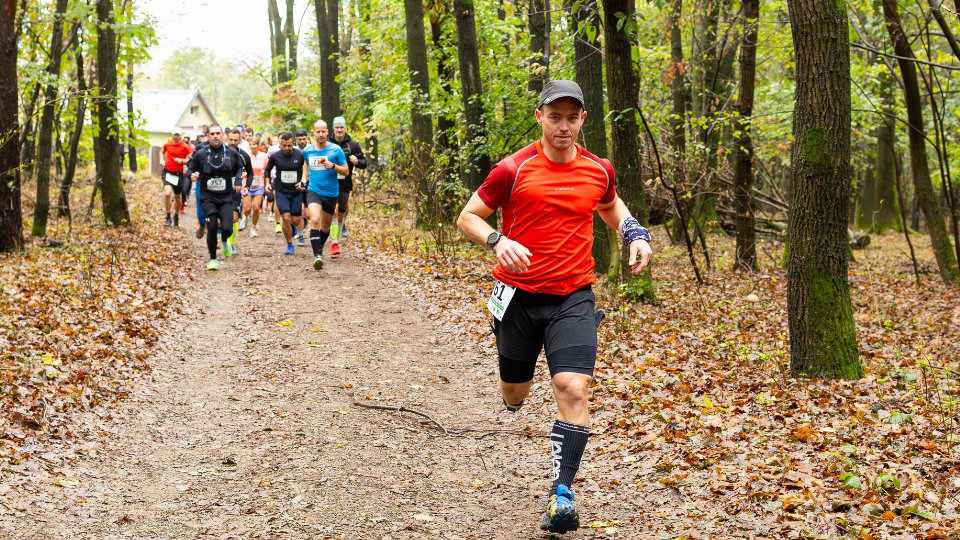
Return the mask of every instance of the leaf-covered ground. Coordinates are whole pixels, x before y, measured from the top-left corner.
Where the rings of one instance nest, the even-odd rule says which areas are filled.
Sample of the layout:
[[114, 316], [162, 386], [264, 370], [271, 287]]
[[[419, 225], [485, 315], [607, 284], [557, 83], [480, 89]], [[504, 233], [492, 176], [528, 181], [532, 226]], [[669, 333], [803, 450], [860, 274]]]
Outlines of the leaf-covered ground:
[[[723, 236], [711, 236], [711, 255], [716, 269], [707, 273], [709, 285], [698, 287], [684, 251], [657, 241], [654, 273], [658, 288], [656, 303], [635, 305], [618, 301], [613, 293], [600, 305], [609, 316], [601, 328], [601, 350], [592, 399], [592, 440], [578, 488], [605, 492], [635, 500], [637, 513], [628, 519], [648, 524], [651, 537], [860, 538], [960, 538], [960, 432], [958, 428], [960, 292], [940, 284], [925, 238], [915, 237], [921, 264], [921, 285], [917, 288], [904, 237], [892, 233], [877, 239], [850, 264], [851, 291], [865, 378], [856, 382], [795, 380], [789, 376], [785, 270], [777, 265], [782, 247], [768, 242], [761, 246], [761, 271], [751, 275], [730, 271], [733, 242]], [[485, 306], [493, 258], [485, 251], [455, 240], [439, 254], [428, 236], [415, 241], [403, 233], [410, 224], [399, 216], [381, 216], [367, 240], [382, 250], [382, 264], [398, 269], [413, 289], [429, 292], [432, 318], [454, 321], [479, 342], [491, 341]], [[550, 401], [549, 386], [538, 384], [531, 402]], [[600, 519], [592, 525], [617, 531], [617, 519]]]
[[[865, 378], [854, 382], [799, 381], [789, 376], [784, 270], [776, 265], [781, 246], [764, 244], [760, 272], [746, 276], [729, 271], [732, 241], [718, 235], [710, 238], [716, 270], [707, 273], [709, 285], [697, 287], [683, 251], [658, 241], [654, 268], [659, 300], [654, 304], [630, 305], [608, 295], [591, 410], [593, 433], [575, 490], [580, 493], [586, 536], [601, 538], [960, 538], [960, 448], [957, 444], [959, 293], [938, 283], [929, 251], [921, 248], [921, 287], [916, 287], [903, 238], [892, 234], [876, 239], [851, 266], [851, 286]], [[0, 406], [0, 488], [26, 509], [12, 514], [26, 520], [44, 504], [28, 501], [50, 490], [24, 486], [40, 463], [74, 500], [70, 512], [89, 513], [74, 493], [90, 481], [108, 490], [135, 477], [140, 453], [117, 438], [127, 430], [156, 437], [168, 428], [192, 444], [211, 437], [187, 429], [205, 425], [206, 403], [229, 402], [216, 385], [239, 385], [235, 391], [271, 401], [265, 407], [290, 422], [318, 422], [300, 409], [318, 403], [305, 398], [300, 365], [275, 359], [292, 402], [257, 380], [258, 356], [245, 350], [237, 366], [198, 364], [213, 377], [194, 415], [189, 387], [167, 377], [171, 372], [187, 378], [194, 368], [157, 350], [171, 329], [170, 319], [202, 320], [202, 313], [180, 305], [193, 273], [202, 266], [202, 243], [157, 226], [155, 185], [148, 180], [128, 185], [128, 197], [149, 209], [132, 208], [138, 226], [113, 231], [78, 218], [71, 237], [59, 223], [45, 246], [33, 240], [23, 254], [0, 258]], [[403, 288], [415, 301], [381, 307], [380, 315], [418, 310], [445, 330], [426, 346], [444, 359], [444, 375], [408, 385], [408, 401], [451, 422], [468, 410], [474, 423], [502, 422], [531, 434], [543, 433], [555, 408], [542, 369], [532, 397], [517, 416], [493, 411], [493, 343], [485, 308], [492, 259], [488, 252], [456, 239], [438, 254], [428, 235], [411, 235], [408, 215], [367, 213], [353, 218], [354, 242], [366, 246], [357, 267]], [[430, 484], [437, 493], [419, 496], [513, 509], [496, 518], [511, 520], [502, 531], [531, 531], [540, 502], [516, 499], [542, 489], [541, 441], [510, 433], [463, 443], [484, 459], [459, 461], [423, 425], [412, 431], [401, 417], [382, 424], [429, 453], [431, 466], [421, 471], [422, 451], [408, 450], [413, 467], [399, 463], [395, 474], [402, 480], [413, 470], [419, 490]], [[240, 537], [322, 530], [318, 510], [283, 491], [242, 492], [259, 464], [242, 462], [227, 480], [238, 484], [187, 488], [164, 520], [182, 514], [184, 531], [224, 532], [219, 526], [251, 527]], [[424, 356], [388, 352], [390, 363], [371, 369], [362, 357], [332, 365], [360, 388], [378, 388], [430, 368]], [[51, 450], [76, 443], [83, 443], [68, 461], [84, 462], [85, 448], [116, 448], [123, 474], [74, 480]], [[269, 461], [282, 454], [309, 461], [310, 447], [297, 442], [272, 449], [256, 441], [273, 435], [267, 432], [217, 444], [243, 444], [243, 451]], [[347, 415], [350, 403], [329, 402], [336, 418], [353, 419], [355, 434], [377, 449], [381, 414]], [[275, 254], [251, 252], [233, 266], [263, 281], [260, 295], [285, 290], [265, 268]], [[267, 343], [299, 344], [271, 315], [255, 327]], [[149, 530], [148, 508], [132, 518], [111, 506], [111, 528]], [[190, 484], [176, 463], [150, 463], [154, 478]], [[376, 478], [356, 474], [342, 478], [343, 494], [394, 475], [386, 468]], [[397, 536], [444, 537], [439, 521], [424, 530], [399, 521]], [[206, 509], [235, 502], [244, 517], [226, 514], [210, 527]], [[402, 332], [390, 342], [359, 344], [373, 355], [404, 346]], [[113, 418], [118, 398], [138, 392], [132, 413]], [[142, 376], [161, 359], [166, 372], [159, 386]], [[338, 489], [313, 486], [305, 497], [338, 497]], [[248, 495], [274, 509], [246, 515]], [[324, 387], [322, 400], [345, 400], [339, 391]], [[305, 479], [286, 472], [279, 484], [295, 486]], [[312, 328], [313, 310], [303, 305], [304, 328]], [[457, 520], [442, 504], [431, 515]], [[224, 426], [249, 431], [239, 416]], [[283, 304], [252, 302], [259, 309], [277, 310]], [[166, 403], [162, 391], [175, 392], [181, 402]], [[246, 378], [231, 380], [230, 370], [242, 367]], [[141, 417], [147, 426], [118, 426]], [[408, 375], [395, 371], [404, 362], [411, 362]], [[229, 274], [233, 289], [246, 277]], [[466, 527], [492, 528], [495, 524], [479, 521]], [[462, 484], [461, 469], [477, 476]], [[333, 530], [333, 537], [357, 537], [352, 533]], [[334, 420], [328, 429], [352, 431]], [[457, 369], [456, 354], [463, 355], [463, 371]], [[295, 426], [277, 435], [301, 434]], [[517, 453], [515, 466], [503, 449]], [[466, 341], [477, 347], [453, 349]], [[171, 495], [157, 486], [158, 498]]]

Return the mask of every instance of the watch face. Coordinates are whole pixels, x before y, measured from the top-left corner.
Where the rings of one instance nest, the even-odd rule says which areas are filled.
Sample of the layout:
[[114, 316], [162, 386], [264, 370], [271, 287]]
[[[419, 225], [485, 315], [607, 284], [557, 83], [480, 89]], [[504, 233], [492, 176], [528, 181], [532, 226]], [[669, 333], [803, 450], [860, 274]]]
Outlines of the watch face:
[[488, 246], [493, 247], [499, 239], [501, 235], [500, 234], [499, 232], [494, 232], [489, 235], [488, 236], [486, 242]]

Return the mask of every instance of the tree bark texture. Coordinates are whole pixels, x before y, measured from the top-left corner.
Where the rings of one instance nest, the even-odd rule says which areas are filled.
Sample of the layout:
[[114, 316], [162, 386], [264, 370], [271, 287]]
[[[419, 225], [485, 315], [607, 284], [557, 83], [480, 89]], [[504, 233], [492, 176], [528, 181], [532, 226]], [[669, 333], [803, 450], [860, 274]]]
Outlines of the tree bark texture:
[[[430, 11], [429, 16], [433, 49], [438, 52], [436, 56], [438, 78], [441, 92], [443, 96], [450, 96], [453, 92], [452, 84], [456, 76], [455, 71], [455, 66], [444, 50], [447, 44], [443, 28], [450, 16], [449, 7], [446, 0], [436, 0], [429, 7]], [[449, 114], [439, 114], [437, 121], [437, 144], [440, 151], [452, 150], [454, 144], [450, 138], [456, 127], [456, 122]]]
[[135, 140], [133, 128], [134, 130], [135, 114], [133, 101], [134, 85], [134, 74], [132, 61], [127, 65], [128, 71], [127, 70], [126, 84], [127, 96], [126, 100], [128, 123], [128, 149], [127, 147], [128, 156], [129, 170], [134, 173], [138, 171], [137, 152], [133, 143]]
[[756, 269], [756, 253], [754, 208], [752, 199], [753, 175], [752, 115], [754, 102], [756, 65], [756, 55], [760, 0], [743, 0], [744, 31], [742, 47], [740, 53], [740, 83], [738, 109], [739, 114], [735, 126], [735, 131], [739, 134], [736, 141], [735, 153], [734, 202], [736, 216], [736, 255], [734, 265], [737, 270], [752, 271]]
[[278, 6], [276, 0], [268, 0], [268, 17], [271, 39], [273, 85], [283, 84], [289, 81], [287, 69], [287, 63], [285, 41], [282, 29], [282, 22]]
[[528, 0], [528, 30], [530, 34], [529, 57], [530, 77], [528, 83], [528, 90], [537, 95], [542, 91], [545, 82], [549, 76], [548, 52], [549, 43], [547, 39], [549, 23], [549, 14], [546, 7], [548, 0]]
[[794, 377], [859, 378], [864, 372], [859, 358], [848, 283], [847, 207], [849, 203], [851, 114], [849, 42], [847, 17], [844, 5], [813, 0], [787, 0], [796, 56], [796, 96], [793, 131], [795, 143], [792, 155], [792, 202], [787, 235], [788, 316], [791, 352], [790, 367]]
[[872, 174], [868, 177], [861, 194], [856, 221], [858, 227], [874, 234], [881, 234], [889, 229], [902, 230], [895, 186], [897, 166], [896, 161], [896, 125], [894, 120], [895, 110], [893, 102], [893, 77], [888, 73], [880, 73], [880, 111], [882, 115], [878, 117], [878, 123], [874, 131], [876, 139], [875, 161]]
[[[673, 184], [681, 193], [686, 193], [686, 144], [687, 100], [687, 77], [682, 45], [682, 35], [680, 25], [683, 0], [671, 0], [668, 13], [668, 23], [671, 46], [671, 60], [669, 71], [673, 110], [671, 122], [672, 134], [671, 141], [674, 153], [673, 168]], [[675, 200], [675, 215], [670, 228], [670, 240], [675, 244], [683, 243], [687, 234], [687, 223], [683, 216], [688, 216], [689, 212], [686, 207], [680, 209], [681, 205], [685, 206], [687, 199]]]
[[[609, 107], [611, 113], [611, 157], [617, 174], [616, 183], [618, 194], [636, 219], [646, 226], [648, 220], [646, 203], [642, 180], [637, 115], [639, 79], [632, 60], [632, 49], [634, 45], [634, 16], [629, 0], [608, 0], [604, 5], [604, 25], [606, 73]], [[629, 289], [636, 291], [636, 297], [653, 297], [653, 292], [648, 271], [634, 277], [629, 272], [627, 245], [620, 249], [620, 282], [630, 285]], [[626, 18], [621, 25], [616, 13], [623, 14]]]
[[931, 181], [926, 151], [921, 97], [917, 73], [912, 49], [903, 31], [899, 16], [896, 0], [882, 0], [885, 22], [894, 47], [894, 53], [901, 58], [898, 62], [900, 69], [909, 126], [908, 128], [911, 168], [915, 191], [924, 216], [941, 277], [945, 283], [956, 284], [960, 278], [957, 267], [957, 260], [952, 248], [944, 219]]
[[47, 71], [50, 81], [45, 85], [38, 138], [38, 161], [36, 179], [37, 191], [31, 235], [35, 237], [45, 236], [50, 206], [50, 174], [54, 117], [56, 113], [58, 86], [60, 74], [63, 40], [63, 19], [68, 4], [68, 0], [57, 0], [55, 7]]
[[468, 151], [463, 174], [464, 183], [472, 192], [479, 188], [491, 167], [489, 154], [483, 148], [486, 132], [483, 119], [484, 109], [482, 98], [482, 87], [474, 5], [473, 0], [454, 0], [454, 12], [457, 30], [457, 49], [461, 80], [461, 93], [467, 134], [466, 147]]
[[[430, 97], [428, 62], [425, 38], [423, 5], [420, 0], [404, 0], [407, 41], [407, 60], [412, 98], [411, 115], [411, 154], [413, 158], [413, 175], [420, 194], [417, 198], [419, 206], [425, 200], [429, 188], [428, 177], [432, 168], [433, 130], [432, 118], [429, 113]], [[418, 220], [424, 217], [425, 208], [418, 206]]]
[[[321, 91], [321, 116], [326, 122], [331, 123], [333, 119], [341, 113], [339, 84], [336, 79], [339, 74], [339, 65], [338, 61], [339, 51], [338, 27], [339, 23], [339, 0], [315, 0], [315, 7], [320, 45]], [[423, 10], [421, 4], [421, 23]]]
[[98, 22], [97, 39], [97, 78], [98, 92], [97, 103], [98, 133], [95, 141], [98, 151], [97, 174], [101, 187], [101, 198], [104, 217], [113, 226], [129, 224], [129, 213], [123, 189], [119, 148], [117, 113], [117, 91], [118, 87], [116, 37], [114, 27], [113, 6], [111, 0], [97, 0], [96, 6]]
[[286, 19], [283, 32], [286, 45], [286, 55], [287, 75], [289, 80], [295, 79], [297, 72], [297, 53], [298, 37], [294, 25], [294, 0], [286, 0]]
[[12, 252], [22, 249], [23, 239], [20, 182], [20, 156], [18, 114], [17, 46], [17, 33], [14, 28], [17, 8], [15, 0], [0, 0], [0, 253]]
[[[577, 10], [573, 10], [574, 0], [565, 0], [565, 8], [571, 11], [570, 22], [574, 43], [575, 65], [575, 79], [583, 91], [587, 116], [581, 130], [582, 142], [584, 147], [599, 157], [607, 157], [606, 124], [604, 110], [603, 56], [599, 37], [602, 32], [602, 23], [597, 0], [590, 0], [582, 2]], [[619, 246], [615, 232], [605, 225], [598, 213], [594, 215], [594, 237], [592, 251], [597, 273], [616, 276], [619, 267], [618, 262]]]
[[59, 191], [58, 202], [58, 216], [71, 218], [70, 193], [75, 174], [77, 164], [79, 144], [83, 129], [86, 112], [87, 96], [82, 48], [78, 46], [75, 53], [77, 83], [76, 87], [75, 122], [69, 143], [64, 175]]

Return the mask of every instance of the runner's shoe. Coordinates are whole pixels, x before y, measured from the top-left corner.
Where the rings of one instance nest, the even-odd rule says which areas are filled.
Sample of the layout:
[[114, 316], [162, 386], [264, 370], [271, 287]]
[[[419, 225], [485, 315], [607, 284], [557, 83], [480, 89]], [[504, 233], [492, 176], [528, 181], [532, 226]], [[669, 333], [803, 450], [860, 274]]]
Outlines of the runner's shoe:
[[171, 226], [171, 218], [170, 214], [167, 214], [165, 219], [164, 226], [167, 227]]
[[197, 239], [202, 239], [206, 228], [198, 223], [197, 226], [195, 233]]
[[566, 485], [562, 484], [558, 486], [555, 494], [550, 496], [547, 507], [540, 526], [541, 530], [562, 534], [579, 529], [579, 516], [572, 502], [574, 495]]
[[259, 236], [259, 235], [255, 226], [251, 226], [249, 233], [249, 235], [251, 238]]
[[349, 236], [349, 232], [346, 226], [344, 225], [343, 225], [341, 230], [340, 237], [343, 238]]
[[174, 214], [173, 217], [173, 227], [178, 228], [179, 228], [179, 214]]
[[222, 253], [225, 258], [229, 258], [233, 256], [234, 252], [232, 243], [228, 239], [223, 245], [222, 249]]
[[314, 258], [313, 267], [316, 270], [321, 270], [323, 267], [323, 259], [322, 255], [318, 255]]
[[284, 254], [289, 255], [295, 254], [294, 253], [294, 247], [292, 243], [288, 243], [286, 248]]
[[246, 216], [243, 216], [240, 221], [239, 224], [239, 230], [245, 230], [247, 225], [247, 221]]
[[275, 229], [275, 233], [277, 234], [281, 234], [282, 232], [282, 222], [278, 221], [277, 221], [275, 225], [276, 225]]
[[300, 247], [304, 247], [305, 245], [304, 235], [302, 230], [300, 231], [299, 231], [296, 237], [297, 239], [297, 246]]
[[217, 270], [219, 266], [218, 261], [217, 259], [211, 259], [206, 267], [206, 270]]
[[274, 221], [274, 216], [273, 212], [270, 212], [267, 219], [269, 220], [267, 221]]
[[330, 255], [331, 259], [336, 259], [340, 257], [340, 248], [338, 243], [332, 243], [330, 247]]
[[185, 203], [181, 203], [180, 212], [181, 214], [185, 214]]

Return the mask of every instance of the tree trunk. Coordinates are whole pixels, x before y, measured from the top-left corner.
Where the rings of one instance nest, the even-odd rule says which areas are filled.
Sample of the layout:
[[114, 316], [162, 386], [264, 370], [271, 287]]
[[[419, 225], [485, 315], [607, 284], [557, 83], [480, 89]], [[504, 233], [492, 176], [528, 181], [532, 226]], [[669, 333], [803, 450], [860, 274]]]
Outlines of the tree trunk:
[[45, 236], [50, 204], [49, 192], [53, 129], [56, 107], [61, 64], [63, 41], [63, 19], [68, 4], [68, 0], [57, 0], [55, 7], [49, 55], [49, 62], [46, 71], [49, 77], [49, 81], [44, 90], [40, 126], [38, 137], [38, 161], [36, 179], [37, 186], [36, 199], [31, 235], [35, 237]]
[[[271, 64], [274, 81], [274, 85], [282, 85], [290, 80], [287, 69], [287, 58], [285, 42], [285, 36], [282, 30], [282, 21], [276, 0], [268, 0], [268, 19], [270, 28], [272, 59]], [[324, 0], [316, 0], [321, 3]]]
[[[429, 16], [432, 38], [432, 42], [437, 58], [437, 70], [441, 95], [448, 96], [453, 94], [452, 84], [455, 78], [455, 67], [444, 50], [446, 45], [443, 33], [443, 27], [450, 15], [447, 0], [439, 0], [432, 3]], [[449, 114], [439, 114], [437, 121], [437, 144], [440, 151], [452, 151], [454, 143], [450, 140], [451, 135], [455, 134], [456, 122]]]
[[889, 73], [881, 72], [880, 76], [880, 110], [882, 114], [875, 130], [876, 141], [876, 156], [872, 175], [864, 186], [857, 216], [857, 226], [874, 234], [881, 234], [889, 229], [902, 230], [897, 195], [895, 190], [896, 172], [896, 127], [893, 117], [895, 110], [893, 102], [893, 79]]
[[297, 51], [298, 37], [294, 25], [294, 0], [286, 0], [286, 19], [283, 31], [286, 45], [286, 63], [288, 80], [292, 80], [296, 78], [297, 72]]
[[528, 83], [528, 90], [537, 95], [542, 91], [545, 82], [549, 76], [549, 44], [548, 33], [549, 23], [548, 0], [528, 0], [528, 27], [530, 35], [529, 55], [530, 77]]
[[[341, 113], [339, 84], [336, 79], [339, 73], [338, 57], [339, 53], [338, 26], [339, 22], [339, 0], [314, 0], [320, 45], [321, 97], [321, 117], [329, 123]], [[421, 4], [420, 12], [422, 16], [423, 10]]]
[[134, 131], [135, 114], [133, 101], [134, 85], [134, 79], [133, 62], [128, 62], [127, 67], [128, 69], [126, 81], [127, 99], [126, 98], [128, 125], [128, 158], [130, 171], [136, 173], [138, 169], [137, 156], [137, 152], [134, 144], [135, 140]]
[[72, 215], [70, 207], [70, 193], [76, 170], [79, 144], [83, 129], [86, 110], [87, 93], [82, 52], [82, 47], [77, 46], [75, 55], [76, 61], [77, 95], [75, 109], [75, 122], [69, 143], [68, 154], [65, 165], [64, 177], [61, 183], [58, 200], [58, 216], [70, 219]]
[[847, 207], [849, 203], [851, 113], [850, 70], [847, 15], [842, 6], [811, 0], [787, 0], [796, 56], [796, 96], [793, 133], [796, 142], [792, 154], [792, 201], [787, 237], [788, 314], [791, 352], [790, 367], [796, 377], [860, 378], [864, 372], [859, 358], [848, 283]]
[[482, 98], [482, 88], [474, 6], [473, 0], [454, 0], [454, 8], [457, 31], [457, 48], [461, 79], [461, 93], [465, 119], [467, 139], [464, 145], [467, 149], [467, 157], [462, 176], [465, 184], [472, 192], [479, 188], [491, 167], [489, 154], [484, 150], [486, 132], [483, 119], [484, 109]]
[[0, 254], [20, 250], [23, 245], [20, 181], [20, 156], [18, 115], [17, 36], [14, 25], [17, 8], [15, 0], [0, 0]]
[[738, 108], [739, 114], [736, 124], [735, 131], [739, 133], [735, 147], [735, 156], [734, 201], [737, 227], [735, 268], [739, 270], [753, 271], [757, 268], [756, 257], [754, 209], [752, 198], [753, 180], [753, 146], [751, 133], [756, 71], [756, 52], [760, 0], [744, 0], [743, 6], [744, 28], [743, 44], [740, 54], [740, 83]]
[[[565, 0], [565, 8], [571, 12], [570, 26], [574, 41], [575, 67], [575, 79], [582, 89], [588, 114], [581, 130], [582, 142], [584, 147], [599, 157], [607, 157], [606, 127], [604, 109], [604, 101], [603, 58], [600, 46], [599, 36], [603, 30], [599, 10], [596, 0], [585, 1], [579, 5], [579, 9], [573, 10], [575, 0]], [[594, 215], [594, 236], [592, 252], [595, 263], [595, 271], [614, 278], [618, 273], [619, 265], [611, 262], [618, 262], [619, 246], [615, 233], [605, 224], [598, 214]]]
[[[611, 158], [617, 172], [616, 185], [618, 194], [631, 212], [645, 226], [648, 220], [641, 170], [638, 123], [636, 110], [639, 88], [639, 79], [632, 60], [635, 32], [635, 14], [630, 8], [631, 0], [608, 0], [604, 5], [604, 24], [606, 73], [609, 105], [609, 109], [614, 112], [611, 116]], [[620, 250], [620, 278], [631, 298], [653, 298], [654, 294], [650, 273], [646, 271], [637, 276], [631, 276], [627, 262], [629, 255], [626, 244]], [[623, 22], [617, 19], [618, 12], [627, 18]]]
[[957, 263], [946, 228], [945, 222], [931, 181], [925, 146], [924, 124], [920, 91], [912, 49], [903, 31], [898, 12], [897, 0], [883, 0], [884, 19], [894, 47], [894, 53], [903, 59], [898, 59], [904, 91], [909, 127], [908, 131], [911, 163], [911, 171], [917, 196], [925, 218], [941, 277], [945, 283], [956, 284], [959, 278]]
[[96, 6], [98, 19], [97, 34], [97, 80], [98, 90], [97, 105], [98, 133], [95, 144], [98, 148], [97, 176], [101, 184], [101, 199], [104, 216], [111, 225], [116, 226], [130, 223], [127, 204], [123, 190], [117, 129], [117, 90], [118, 86], [116, 40], [114, 27], [113, 6], [111, 0], [97, 0]]
[[[370, 119], [372, 112], [372, 104], [375, 100], [374, 92], [374, 74], [371, 68], [364, 67], [362, 79], [363, 88], [360, 107], [361, 118]], [[371, 133], [365, 139], [368, 164], [367, 173], [371, 174], [379, 169], [379, 140], [373, 130], [365, 130]], [[359, 36], [359, 48], [362, 65], [367, 66], [371, 65], [370, 59], [369, 36], [362, 31]], [[358, 8], [365, 28], [370, 28], [371, 10], [370, 0], [358, 0]]]
[[411, 119], [411, 155], [413, 159], [413, 174], [419, 194], [417, 198], [418, 206], [418, 221], [422, 222], [426, 209], [422, 204], [428, 194], [429, 187], [428, 176], [432, 169], [433, 124], [429, 112], [430, 102], [429, 71], [425, 38], [423, 5], [420, 0], [404, 0], [407, 43], [407, 62], [412, 96]]
[[[668, 13], [668, 22], [671, 46], [671, 61], [669, 71], [673, 108], [673, 115], [671, 119], [672, 137], [672, 146], [674, 151], [673, 170], [673, 184], [681, 193], [686, 193], [686, 161], [687, 163], [685, 128], [687, 120], [686, 73], [682, 44], [680, 21], [682, 13], [682, 0], [671, 0]], [[682, 216], [690, 215], [686, 205], [687, 199], [681, 199], [678, 204], [675, 200], [675, 215], [670, 228], [670, 239], [673, 244], [684, 242], [687, 235], [686, 229], [688, 225]]]

